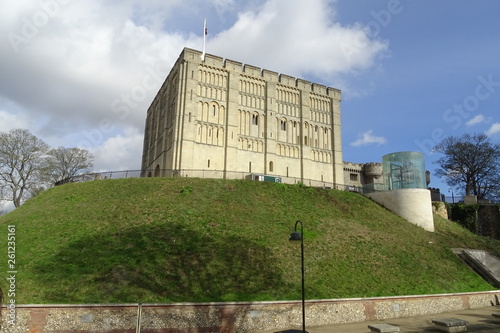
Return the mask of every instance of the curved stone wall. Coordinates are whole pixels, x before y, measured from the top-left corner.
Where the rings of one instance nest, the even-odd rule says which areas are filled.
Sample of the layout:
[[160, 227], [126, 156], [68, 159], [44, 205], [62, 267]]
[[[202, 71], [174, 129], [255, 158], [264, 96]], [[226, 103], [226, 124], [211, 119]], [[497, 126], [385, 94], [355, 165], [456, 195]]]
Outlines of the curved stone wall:
[[428, 231], [434, 232], [434, 224], [432, 206], [430, 191], [427, 189], [399, 189], [395, 190], [369, 193], [364, 194], [396, 214], [404, 218], [410, 222], [423, 228]]

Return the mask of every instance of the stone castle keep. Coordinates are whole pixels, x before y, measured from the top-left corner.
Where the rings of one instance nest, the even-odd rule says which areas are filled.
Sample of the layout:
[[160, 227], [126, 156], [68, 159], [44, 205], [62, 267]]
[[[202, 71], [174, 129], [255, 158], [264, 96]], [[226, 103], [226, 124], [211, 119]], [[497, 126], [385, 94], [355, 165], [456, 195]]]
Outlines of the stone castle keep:
[[144, 176], [178, 176], [224, 178], [243, 178], [253, 174], [258, 174], [279, 177], [282, 182], [293, 183], [298, 181], [315, 186], [329, 186], [344, 185], [344, 164], [342, 158], [340, 112], [341, 94], [339, 90], [263, 69], [207, 54], [203, 62], [201, 52], [186, 48], [182, 52], [148, 110], [147, 115], [142, 162], [142, 168]]
[[267, 175], [285, 183], [301, 182], [307, 185], [358, 190], [362, 185], [369, 190], [382, 186], [382, 165], [378, 163], [359, 164], [342, 161], [342, 151], [340, 115], [341, 94], [339, 90], [216, 56], [207, 54], [203, 61], [201, 52], [186, 48], [182, 52], [149, 108], [147, 112], [142, 163], [142, 176], [179, 176], [239, 179]]

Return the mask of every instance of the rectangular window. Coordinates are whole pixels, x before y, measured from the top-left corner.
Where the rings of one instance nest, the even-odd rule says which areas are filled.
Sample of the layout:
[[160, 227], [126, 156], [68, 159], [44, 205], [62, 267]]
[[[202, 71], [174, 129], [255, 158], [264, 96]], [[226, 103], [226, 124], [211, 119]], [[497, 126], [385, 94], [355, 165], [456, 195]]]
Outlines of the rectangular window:
[[350, 173], [350, 181], [358, 181], [358, 174], [354, 173]]

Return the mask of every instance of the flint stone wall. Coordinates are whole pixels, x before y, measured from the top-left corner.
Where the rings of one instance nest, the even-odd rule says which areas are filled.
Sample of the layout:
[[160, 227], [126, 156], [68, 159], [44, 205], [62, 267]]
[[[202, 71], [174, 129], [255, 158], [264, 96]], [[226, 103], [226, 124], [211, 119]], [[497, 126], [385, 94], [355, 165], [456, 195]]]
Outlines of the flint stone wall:
[[[121, 332], [132, 333], [137, 332], [150, 333], [213, 332], [226, 332], [230, 333], [268, 331], [301, 328], [301, 301], [280, 301], [276, 302], [199, 303], [155, 304], [61, 305], [27, 305], [17, 306], [15, 325], [8, 325], [8, 309], [4, 306], [2, 310], [2, 332], [16, 333], [25, 332], [36, 333], [40, 332], [63, 333], [75, 332], [84, 333], [110, 333]], [[490, 292], [396, 297], [319, 300], [306, 301], [306, 322], [308, 327], [335, 324], [389, 319], [441, 313], [453, 311], [480, 308], [499, 304], [500, 291]]]

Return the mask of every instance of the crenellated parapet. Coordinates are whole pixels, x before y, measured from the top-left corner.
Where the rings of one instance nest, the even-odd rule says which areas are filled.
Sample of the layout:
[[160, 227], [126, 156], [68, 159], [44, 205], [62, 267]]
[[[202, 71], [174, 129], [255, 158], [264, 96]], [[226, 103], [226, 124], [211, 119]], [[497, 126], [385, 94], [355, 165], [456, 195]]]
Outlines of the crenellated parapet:
[[355, 186], [365, 186], [371, 184], [380, 184], [382, 181], [383, 169], [381, 163], [374, 162], [366, 163], [359, 163], [347, 162], [343, 161], [343, 167], [345, 175], [345, 183]]
[[350, 162], [345, 162], [344, 160], [344, 171], [351, 172], [362, 173], [363, 171], [363, 164], [356, 163]]
[[377, 178], [383, 175], [383, 168], [381, 163], [369, 162], [371, 163], [368, 163], [364, 164], [364, 171], [365, 175], [370, 176]]
[[183, 53], [183, 57], [188, 60], [191, 61], [199, 59], [199, 63], [209, 67], [223, 68], [227, 68], [228, 70], [255, 77], [260, 77], [267, 81], [274, 82], [314, 93], [331, 97], [340, 101], [341, 97], [341, 91], [338, 89], [315, 83], [314, 83], [285, 74], [281, 74], [255, 66], [246, 64], [217, 56], [209, 54], [205, 54], [204, 62], [201, 60], [202, 52], [188, 48], [184, 48]]
[[227, 59], [226, 59], [222, 66], [223, 67], [235, 72], [239, 72], [242, 73], [243, 71], [243, 63], [240, 62]]
[[243, 67], [243, 73], [253, 76], [262, 76], [262, 69], [258, 67], [246, 64], [244, 64]]
[[263, 71], [262, 69], [262, 75], [263, 77], [266, 81], [275, 83], [280, 81], [279, 80], [280, 74], [276, 72], [264, 69]]

